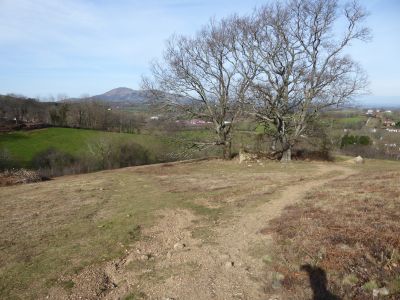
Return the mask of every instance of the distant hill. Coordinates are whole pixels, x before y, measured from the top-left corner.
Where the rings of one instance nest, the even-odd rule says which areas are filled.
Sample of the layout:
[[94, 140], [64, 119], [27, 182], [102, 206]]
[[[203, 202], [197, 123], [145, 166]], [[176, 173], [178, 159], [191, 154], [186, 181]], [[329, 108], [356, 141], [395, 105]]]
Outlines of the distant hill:
[[90, 99], [98, 100], [108, 102], [122, 102], [135, 104], [139, 104], [144, 103], [150, 100], [150, 97], [147, 92], [140, 90], [135, 90], [128, 88], [124, 87], [120, 87], [111, 90], [103, 94], [98, 95], [90, 97]]
[[[124, 106], [139, 105], [145, 105], [154, 100], [154, 96], [148, 92], [143, 90], [135, 90], [128, 88], [124, 87], [120, 87], [111, 90], [102, 94], [89, 97], [85, 98], [72, 98], [64, 100], [68, 102], [89, 101], [93, 101], [93, 100], [105, 102], [109, 104], [116, 104]], [[172, 94], [162, 93], [164, 92], [159, 92], [158, 95], [160, 98], [160, 100], [165, 97], [172, 96]], [[180, 97], [180, 101], [185, 102], [191, 101], [184, 97]]]

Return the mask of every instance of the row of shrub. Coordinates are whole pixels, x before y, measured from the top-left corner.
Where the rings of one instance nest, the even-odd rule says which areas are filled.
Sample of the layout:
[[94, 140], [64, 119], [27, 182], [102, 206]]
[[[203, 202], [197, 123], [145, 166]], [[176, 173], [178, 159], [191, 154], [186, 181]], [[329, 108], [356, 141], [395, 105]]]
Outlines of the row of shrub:
[[[38, 170], [42, 176], [51, 177], [72, 174], [76, 174], [131, 166], [142, 165], [157, 162], [161, 159], [153, 156], [155, 155], [150, 155], [149, 151], [139, 144], [132, 141], [125, 141], [120, 139], [104, 138], [88, 143], [87, 150], [75, 155], [53, 147], [48, 148], [36, 154], [30, 162], [30, 168]], [[22, 167], [20, 162], [13, 158], [11, 154], [5, 149], [0, 149], [0, 170], [18, 169]]]
[[8, 150], [4, 148], [0, 148], [0, 171], [8, 170], [12, 169], [16, 169], [21, 167], [19, 162], [15, 160], [11, 154]]
[[371, 143], [371, 138], [368, 136], [360, 135], [362, 136], [354, 135], [350, 135], [346, 134], [348, 135], [343, 136], [341, 140], [341, 148], [342, 148], [349, 145], [364, 145], [364, 146], [372, 144]]

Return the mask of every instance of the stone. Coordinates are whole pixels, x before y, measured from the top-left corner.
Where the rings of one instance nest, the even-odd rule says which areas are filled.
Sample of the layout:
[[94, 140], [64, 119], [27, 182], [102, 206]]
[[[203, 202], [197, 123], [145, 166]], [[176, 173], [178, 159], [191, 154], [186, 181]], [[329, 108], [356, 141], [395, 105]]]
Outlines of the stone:
[[229, 261], [225, 263], [225, 268], [230, 268], [234, 267], [234, 262], [233, 261]]
[[173, 244], [175, 245], [173, 246], [175, 250], [181, 250], [185, 248], [187, 246], [183, 243], [175, 243], [177, 244]]
[[357, 164], [363, 164], [365, 162], [363, 158], [361, 156], [358, 156], [352, 160]]
[[125, 263], [123, 264], [127, 265], [134, 261], [135, 259], [136, 261], [136, 257], [133, 255], [128, 255], [125, 259]]
[[147, 254], [142, 254], [144, 255], [140, 255], [139, 260], [144, 261], [145, 261], [149, 260], [151, 256]]
[[240, 149], [239, 152], [239, 163], [247, 162], [256, 161], [258, 156], [254, 153], [249, 153], [242, 149]]
[[364, 164], [365, 162], [365, 161], [361, 156], [357, 156], [357, 157], [347, 160], [346, 163], [353, 164]]
[[373, 289], [373, 297], [378, 297], [380, 295], [385, 296], [389, 295], [389, 290], [385, 287], [384, 287], [377, 289]]

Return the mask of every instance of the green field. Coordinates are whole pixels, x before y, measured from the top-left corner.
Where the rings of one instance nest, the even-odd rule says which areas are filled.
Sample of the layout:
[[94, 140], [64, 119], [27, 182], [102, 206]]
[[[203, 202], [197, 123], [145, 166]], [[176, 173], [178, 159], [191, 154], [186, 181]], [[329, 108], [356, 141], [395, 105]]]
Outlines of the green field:
[[364, 116], [356, 116], [352, 117], [340, 118], [335, 119], [335, 123], [336, 122], [340, 124], [347, 125], [355, 124], [360, 122], [364, 122], [368, 119]]
[[27, 131], [23, 131], [0, 134], [0, 148], [4, 148], [12, 155], [14, 159], [18, 161], [24, 166], [28, 166], [35, 155], [49, 148], [55, 148], [71, 154], [78, 154], [87, 150], [87, 145], [90, 141], [101, 138], [113, 138], [127, 140], [132, 140], [149, 150], [150, 154], [154, 156], [156, 152], [162, 150], [169, 151], [173, 150], [173, 144], [167, 137], [143, 134], [116, 133], [82, 129], [60, 128], [48, 128], [39, 130]]
[[[26, 131], [18, 131], [0, 134], [0, 151], [5, 149], [11, 156], [13, 160], [23, 167], [28, 168], [32, 166], [32, 159], [38, 154], [50, 148], [54, 148], [75, 156], [80, 156], [89, 150], [88, 144], [99, 139], [112, 139], [116, 141], [132, 141], [140, 145], [148, 151], [151, 164], [160, 161], [160, 156], [162, 161], [189, 159], [210, 156], [220, 156], [222, 149], [211, 144], [215, 141], [216, 136], [212, 130], [202, 128], [191, 130], [182, 130], [170, 133], [166, 133], [161, 131], [149, 133], [134, 134], [109, 132], [92, 130], [67, 128], [47, 128], [45, 129]], [[254, 132], [246, 131], [233, 131], [232, 149], [233, 153], [237, 153], [242, 146], [250, 147], [255, 145], [258, 131]], [[194, 147], [195, 143], [204, 143], [204, 146]]]

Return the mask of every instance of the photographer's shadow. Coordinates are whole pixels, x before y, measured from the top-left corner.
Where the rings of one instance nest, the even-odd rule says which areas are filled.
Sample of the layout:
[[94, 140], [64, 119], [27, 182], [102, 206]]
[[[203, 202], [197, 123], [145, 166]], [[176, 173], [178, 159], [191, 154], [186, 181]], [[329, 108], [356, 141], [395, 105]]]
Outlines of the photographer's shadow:
[[327, 288], [327, 276], [325, 271], [321, 268], [307, 264], [301, 266], [300, 270], [307, 272], [308, 276], [309, 276], [310, 286], [313, 292], [313, 300], [340, 300], [340, 298], [330, 292]]

